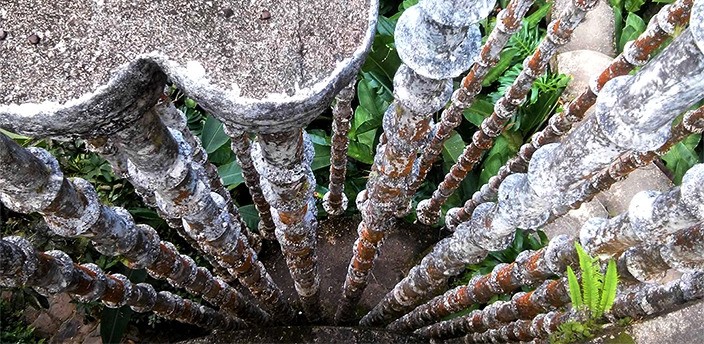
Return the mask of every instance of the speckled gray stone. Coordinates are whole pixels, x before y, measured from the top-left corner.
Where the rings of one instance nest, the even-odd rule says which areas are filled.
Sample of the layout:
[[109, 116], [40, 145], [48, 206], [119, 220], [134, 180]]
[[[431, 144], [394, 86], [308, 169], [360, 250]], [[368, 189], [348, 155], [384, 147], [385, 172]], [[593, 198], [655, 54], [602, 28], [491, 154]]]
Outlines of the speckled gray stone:
[[704, 302], [700, 301], [681, 309], [663, 316], [654, 318], [634, 324], [631, 329], [632, 336], [636, 343], [656, 343], [669, 344], [692, 343], [701, 343], [704, 338]]
[[[574, 30], [571, 41], [558, 49], [560, 53], [577, 50], [590, 50], [602, 53], [612, 57], [616, 56], [615, 39], [615, 22], [613, 9], [611, 7], [608, 0], [600, 0], [595, 8], [587, 14], [583, 23]], [[568, 0], [556, 0], [553, 7], [552, 13], [553, 17], [557, 15], [559, 10], [563, 10], [566, 6]]]
[[[358, 0], [342, 2], [281, 0], [277, 1], [259, 0], [243, 2], [220, 0], [194, 2], [185, 0], [136, 2], [126, 0], [61, 2], [42, 0], [19, 1], [0, 0], [0, 29], [8, 32], [8, 37], [0, 42], [0, 116], [6, 113], [26, 115], [39, 112], [35, 107], [12, 108], [11, 104], [55, 102], [48, 107], [55, 113], [60, 109], [87, 102], [95, 95], [86, 96], [106, 84], [118, 69], [139, 56], [149, 55], [148, 60], [157, 64], [170, 78], [211, 112], [225, 113], [223, 117], [243, 126], [253, 126], [252, 118], [267, 117], [264, 126], [281, 120], [298, 125], [309, 120], [310, 114], [326, 107], [333, 96], [354, 77], [368, 50], [375, 28], [377, 2], [373, 0]], [[41, 40], [33, 45], [27, 38], [35, 33]]]
[[556, 59], [558, 72], [570, 76], [571, 80], [560, 97], [567, 102], [573, 100], [588, 88], [590, 82], [610, 65], [612, 58], [600, 52], [588, 50], [574, 50], [558, 54]]

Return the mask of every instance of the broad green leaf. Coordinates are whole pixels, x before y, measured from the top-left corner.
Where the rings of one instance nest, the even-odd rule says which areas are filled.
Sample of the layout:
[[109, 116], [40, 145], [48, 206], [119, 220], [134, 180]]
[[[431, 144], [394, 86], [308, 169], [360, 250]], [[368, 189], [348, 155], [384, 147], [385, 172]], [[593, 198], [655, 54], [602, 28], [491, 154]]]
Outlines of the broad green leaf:
[[387, 106], [384, 106], [384, 101], [377, 97], [376, 93], [367, 80], [363, 79], [358, 83], [358, 93], [359, 104], [373, 116], [381, 116], [386, 110]]
[[201, 140], [204, 148], [208, 154], [212, 153], [225, 144], [229, 139], [229, 138], [225, 133], [223, 129], [223, 124], [216, 119], [212, 116], [208, 116], [203, 127], [201, 135]]
[[603, 285], [600, 309], [602, 312], [608, 312], [612, 307], [617, 293], [618, 277], [617, 268], [614, 260], [612, 258], [608, 263]]
[[493, 111], [494, 104], [486, 99], [485, 97], [477, 97], [471, 106], [463, 111], [464, 117], [471, 123], [479, 128], [483, 120], [491, 115]]
[[313, 171], [326, 167], [330, 165], [331, 149], [329, 145], [321, 145], [314, 143], [315, 155], [312, 162], [311, 167]]
[[384, 15], [380, 15], [378, 16], [377, 27], [377, 33], [381, 35], [389, 36], [393, 36], [394, 34], [396, 22], [390, 19], [383, 16]]
[[569, 265], [567, 268], [567, 273], [569, 288], [569, 293], [573, 308], [577, 309], [583, 306], [583, 302], [580, 288], [579, 283], [576, 276], [574, 272]]
[[523, 141], [522, 137], [519, 132], [505, 131], [503, 134], [496, 138], [494, 145], [487, 154], [482, 166], [479, 182], [484, 185], [493, 176], [497, 173], [501, 166], [502, 166], [512, 157], [517, 153]]
[[29, 140], [30, 138], [25, 136], [19, 135], [6, 130], [0, 128], [0, 134], [4, 135], [8, 137], [13, 140]]
[[624, 3], [624, 7], [627, 11], [631, 12], [635, 12], [639, 11], [641, 7], [645, 2], [645, 0], [625, 0]]
[[621, 36], [619, 42], [619, 50], [622, 51], [624, 46], [627, 42], [635, 39], [645, 30], [646, 26], [645, 22], [636, 13], [629, 12], [628, 16], [627, 16], [624, 29], [622, 31]]
[[695, 150], [701, 138], [701, 134], [694, 134], [673, 146], [662, 158], [665, 162], [666, 166], [673, 174], [673, 180], [676, 185], [680, 185], [683, 176], [690, 168], [699, 162], [698, 156]]
[[348, 148], [348, 156], [358, 161], [362, 162], [366, 164], [373, 164], [374, 148], [374, 141], [376, 137], [377, 129], [374, 129], [363, 132], [357, 134], [355, 140], [350, 140]]
[[217, 166], [223, 165], [231, 162], [235, 158], [228, 141], [227, 143], [221, 146], [213, 152], [208, 154], [208, 161], [209, 161]]
[[453, 131], [450, 137], [446, 141], [443, 146], [443, 157], [447, 160], [449, 160], [455, 163], [464, 150], [465, 144], [461, 137], [457, 132]]
[[248, 228], [252, 230], [257, 230], [259, 221], [260, 220], [258, 212], [253, 204], [249, 204], [244, 206], [238, 207], [241, 217], [246, 224]]
[[330, 146], [330, 139], [325, 133], [323, 130], [310, 130], [312, 131], [308, 131], [308, 135], [312, 143], [319, 145], [328, 146]]
[[229, 189], [233, 189], [239, 185], [244, 182], [240, 165], [235, 160], [229, 163], [218, 167], [218, 173], [222, 180], [224, 185]]

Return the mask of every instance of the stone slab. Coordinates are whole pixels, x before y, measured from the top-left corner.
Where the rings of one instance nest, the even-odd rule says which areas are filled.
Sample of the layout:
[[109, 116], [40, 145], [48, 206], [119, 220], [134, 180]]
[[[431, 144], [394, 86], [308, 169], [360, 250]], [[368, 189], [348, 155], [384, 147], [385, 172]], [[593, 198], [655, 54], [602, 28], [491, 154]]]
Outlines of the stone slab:
[[612, 63], [612, 58], [600, 52], [589, 50], [575, 50], [566, 52], [557, 55], [557, 72], [570, 76], [571, 80], [560, 97], [566, 102], [572, 101], [583, 92], [588, 89], [590, 82]]
[[648, 190], [663, 191], [670, 189], [673, 185], [669, 178], [654, 164], [653, 163], [634, 171], [625, 179], [616, 183], [608, 190], [598, 195], [591, 201], [584, 204], [578, 209], [573, 210], [544, 227], [543, 230], [549, 238], [562, 234], [578, 236], [582, 226], [589, 218], [594, 217], [608, 218], [627, 211], [631, 198], [639, 192]]
[[704, 342], [704, 301], [700, 301], [695, 303], [674, 312], [648, 320], [634, 324], [629, 332], [636, 343], [641, 344], [649, 343], [670, 344], [695, 343], [700, 343]]
[[62, 1], [36, 0], [22, 1], [0, 0], [0, 31], [7, 33], [0, 43], [0, 104], [52, 101], [62, 102], [79, 97], [106, 83], [116, 69], [142, 54], [158, 52], [186, 68], [193, 75], [204, 74], [214, 85], [245, 97], [264, 98], [272, 94], [291, 96], [313, 86], [334, 71], [342, 60], [351, 57], [364, 42], [368, 30], [371, 0], [356, 0], [339, 2], [278, 0], [229, 1], [223, 0], [199, 1], [176, 0], [134, 1]]
[[257, 329], [217, 334], [202, 338], [180, 342], [180, 344], [238, 343], [246, 344], [265, 343], [319, 343], [323, 344], [334, 343], [346, 344], [361, 343], [393, 343], [404, 344], [429, 343], [429, 341], [409, 334], [400, 334], [378, 329], [320, 326], [300, 326], [298, 327], [284, 327], [270, 328], [265, 331]]
[[[615, 38], [615, 21], [613, 9], [610, 6], [608, 0], [599, 0], [597, 6], [592, 10], [586, 14], [585, 19], [574, 31], [572, 35], [572, 39], [566, 44], [558, 49], [558, 53], [576, 50], [591, 50], [599, 52], [612, 57], [616, 57]], [[551, 18], [555, 17], [571, 0], [556, 0], [553, 7]]]

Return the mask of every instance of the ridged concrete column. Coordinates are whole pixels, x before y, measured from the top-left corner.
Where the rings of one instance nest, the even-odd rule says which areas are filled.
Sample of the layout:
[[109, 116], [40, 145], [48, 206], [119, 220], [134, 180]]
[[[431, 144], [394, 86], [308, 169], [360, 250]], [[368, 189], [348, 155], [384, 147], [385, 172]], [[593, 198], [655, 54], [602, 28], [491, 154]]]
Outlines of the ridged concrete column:
[[561, 13], [560, 17], [548, 24], [548, 32], [546, 36], [540, 43], [533, 54], [525, 59], [523, 63], [523, 68], [512, 84], [495, 104], [492, 114], [484, 119], [472, 138], [472, 142], [467, 146], [433, 194], [431, 198], [420, 202], [417, 207], [418, 221], [430, 225], [436, 223], [441, 215], [441, 207], [460, 185], [462, 181], [480, 160], [484, 152], [492, 147], [495, 139], [503, 132], [508, 122], [515, 114], [520, 104], [524, 102], [533, 84], [546, 70], [550, 59], [556, 54], [559, 47], [569, 42], [572, 32], [581, 22], [588, 11], [595, 7], [597, 2], [592, 0], [575, 1], [574, 6], [569, 6]]
[[358, 197], [357, 203], [362, 215], [362, 221], [358, 227], [359, 238], [355, 243], [343, 290], [343, 297], [337, 311], [336, 318], [337, 322], [350, 320], [354, 316], [353, 311], [365, 288], [386, 231], [393, 225], [396, 216], [402, 216], [408, 212], [410, 199], [407, 192], [414, 179], [413, 169], [420, 150], [430, 138], [433, 113], [439, 111], [449, 100], [452, 90], [452, 79], [469, 68], [479, 51], [481, 37], [476, 23], [487, 15], [493, 7], [494, 0], [466, 0], [446, 1], [428, 0], [406, 10], [397, 23], [395, 34], [395, 42], [399, 55], [404, 62], [394, 76], [394, 90], [395, 100], [388, 108], [383, 118], [384, 138], [378, 146], [367, 187]]
[[550, 118], [547, 127], [534, 135], [529, 142], [521, 146], [516, 157], [511, 159], [483, 186], [461, 207], [451, 209], [447, 212], [445, 222], [447, 227], [452, 230], [461, 222], [469, 221], [474, 210], [479, 204], [496, 200], [499, 186], [508, 175], [515, 173], [525, 173], [530, 159], [537, 149], [547, 144], [555, 142], [569, 131], [573, 124], [583, 119], [587, 111], [596, 101], [598, 92], [607, 82], [616, 77], [628, 74], [634, 67], [644, 65], [667, 38], [675, 33], [675, 27], [683, 26], [688, 22], [693, 0], [678, 0], [672, 4], [663, 7], [656, 16], [653, 16], [646, 29], [637, 39], [627, 44], [624, 48], [624, 52], [615, 58], [611, 64], [599, 75], [595, 79], [587, 89], [565, 107], [564, 111], [556, 114]]
[[547, 247], [536, 251], [527, 251], [521, 252], [512, 264], [499, 264], [488, 274], [474, 277], [465, 285], [454, 288], [422, 305], [392, 323], [387, 327], [391, 330], [402, 332], [410, 331], [439, 321], [446, 316], [459, 312], [476, 304], [484, 304], [496, 295], [509, 294], [522, 287], [538, 284], [550, 278], [560, 275], [566, 270], [566, 266], [576, 264], [577, 257], [574, 245], [574, 239], [564, 235], [560, 235], [552, 239]]
[[344, 193], [344, 188], [347, 160], [347, 154], [349, 142], [348, 134], [350, 129], [353, 113], [351, 103], [354, 98], [355, 92], [354, 83], [348, 86], [337, 95], [335, 103], [333, 107], [333, 117], [331, 145], [330, 172], [330, 176], [329, 191], [323, 196], [323, 206], [327, 213], [332, 216], [341, 215], [347, 209], [348, 201], [347, 197]]
[[106, 274], [95, 264], [78, 265], [74, 263], [68, 255], [61, 251], [36, 252], [28, 241], [20, 237], [5, 237], [0, 242], [0, 285], [7, 287], [24, 286], [31, 286], [44, 295], [66, 292], [75, 295], [81, 302], [102, 301], [107, 307], [118, 308], [128, 304], [132, 310], [141, 313], [151, 311], [161, 317], [195, 325], [208, 329], [235, 330], [248, 327], [242, 320], [225, 315], [210, 308], [166, 291], [156, 292], [152, 285], [146, 283], [132, 284], [126, 276], [119, 274]]
[[89, 182], [78, 178], [69, 180], [64, 177], [55, 158], [46, 151], [38, 148], [24, 149], [5, 136], [0, 135], [0, 165], [5, 166], [0, 171], [0, 200], [9, 208], [22, 213], [40, 212], [51, 230], [57, 236], [89, 238], [100, 253], [109, 256], [121, 256], [125, 258], [129, 267], [135, 269], [145, 268], [152, 277], [167, 281], [176, 288], [183, 287], [193, 294], [202, 296], [210, 302], [219, 303], [221, 308], [256, 324], [269, 324], [271, 320], [269, 316], [222, 280], [212, 276], [208, 270], [197, 266], [193, 259], [178, 252], [172, 243], [161, 240], [156, 231], [149, 226], [135, 224], [133, 218], [125, 209], [106, 206], [100, 203], [95, 189]]
[[[384, 299], [370, 315], [377, 319], [392, 317], [413, 306], [420, 300], [427, 298], [428, 286], [437, 285], [463, 270], [465, 265], [480, 262], [489, 251], [501, 250], [511, 243], [516, 228], [535, 229], [546, 223], [553, 209], [562, 209], [585, 197], [584, 188], [587, 177], [605, 168], [621, 154], [628, 150], [645, 151], [657, 149], [667, 141], [672, 120], [700, 99], [704, 84], [704, 55], [692, 35], [699, 22], [693, 20], [691, 30], [686, 30], [655, 59], [634, 76], [619, 77], [608, 83], [600, 93], [595, 114], [569, 135], [562, 143], [547, 145], [536, 152], [527, 173], [511, 175], [500, 186], [498, 203], [484, 203], [475, 210], [471, 222], [460, 225], [453, 236], [442, 241]], [[695, 6], [693, 17], [698, 13]]]
[[302, 129], [294, 129], [287, 132], [267, 134], [259, 134], [252, 150], [254, 164], [260, 176], [260, 182], [264, 196], [271, 207], [272, 217], [276, 225], [276, 236], [280, 244], [304, 310], [306, 317], [312, 321], [319, 319], [319, 290], [320, 282], [317, 267], [316, 242], [317, 222], [316, 218], [317, 212], [313, 195], [316, 183], [311, 167], [314, 152], [312, 144]]

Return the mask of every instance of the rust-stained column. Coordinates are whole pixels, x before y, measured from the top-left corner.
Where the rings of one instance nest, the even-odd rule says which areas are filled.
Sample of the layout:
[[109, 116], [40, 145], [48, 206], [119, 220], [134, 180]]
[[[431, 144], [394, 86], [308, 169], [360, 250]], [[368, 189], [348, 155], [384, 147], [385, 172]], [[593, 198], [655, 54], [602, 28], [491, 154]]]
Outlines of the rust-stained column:
[[217, 193], [211, 191], [206, 181], [191, 160], [191, 148], [178, 131], [168, 129], [159, 119], [157, 107], [146, 110], [134, 124], [116, 133], [112, 138], [128, 158], [128, 172], [133, 182], [141, 187], [154, 193], [157, 205], [169, 218], [182, 218], [185, 231], [193, 238], [208, 252], [218, 258], [218, 263], [224, 267], [244, 285], [277, 320], [285, 321], [293, 316], [291, 310], [279, 289], [257, 259], [256, 254], [241, 231], [240, 223], [232, 217], [224, 198]]
[[[687, 302], [704, 298], [704, 288], [700, 288], [704, 283], [704, 273], [699, 271], [684, 275], [678, 280], [663, 285], [655, 284], [639, 284], [619, 293], [610, 312], [615, 319], [622, 319], [627, 317], [634, 319], [665, 313], [675, 310], [681, 305]], [[466, 343], [508, 342], [529, 341], [536, 339], [547, 339], [550, 335], [558, 330], [560, 325], [569, 321], [584, 322], [584, 313], [571, 311], [555, 311], [537, 315], [531, 320], [517, 320], [498, 329], [494, 329], [481, 333], [474, 333], [467, 335], [464, 339]]]
[[272, 216], [276, 226], [276, 236], [280, 244], [304, 310], [306, 317], [312, 321], [319, 319], [319, 276], [317, 268], [316, 241], [317, 222], [316, 217], [317, 210], [313, 193], [315, 188], [315, 178], [312, 172], [311, 165], [314, 154], [313, 146], [303, 129], [293, 129], [284, 133], [259, 134], [252, 150], [254, 165], [261, 177], [260, 181], [264, 197], [271, 206]]
[[0, 165], [5, 166], [0, 171], [0, 199], [7, 206], [15, 211], [25, 213], [38, 212], [42, 214], [53, 233], [65, 237], [89, 237], [98, 251], [108, 256], [122, 255], [131, 269], [146, 268], [151, 276], [167, 281], [175, 287], [183, 287], [193, 294], [201, 296], [231, 313], [257, 324], [268, 324], [271, 320], [269, 316], [222, 280], [212, 276], [208, 270], [197, 266], [192, 258], [180, 254], [170, 242], [161, 241], [155, 230], [148, 225], [136, 225], [131, 215], [125, 209], [101, 205], [95, 190], [86, 180], [77, 178], [70, 180], [64, 178], [55, 159], [46, 151], [36, 148], [24, 149], [5, 136], [0, 135]]
[[75, 295], [81, 302], [102, 301], [107, 307], [116, 308], [127, 305], [137, 312], [154, 311], [158, 316], [196, 325], [207, 329], [236, 330], [247, 326], [242, 320], [225, 315], [210, 308], [166, 291], [156, 292], [150, 284], [145, 283], [133, 284], [122, 274], [106, 274], [95, 264], [80, 265], [73, 263], [72, 259], [62, 251], [50, 251], [38, 254], [27, 240], [19, 237], [5, 237], [0, 242], [0, 283], [4, 286], [31, 286], [44, 295], [66, 292]]
[[471, 214], [479, 204], [496, 200], [499, 186], [508, 175], [515, 173], [525, 173], [529, 162], [536, 150], [544, 145], [555, 142], [570, 130], [573, 124], [583, 119], [586, 112], [596, 101], [598, 91], [609, 81], [618, 76], [626, 75], [635, 67], [645, 64], [666, 39], [675, 33], [675, 27], [684, 26], [688, 21], [693, 0], [678, 0], [672, 4], [664, 6], [657, 15], [653, 16], [646, 29], [637, 39], [624, 46], [624, 52], [615, 58], [611, 64], [593, 81], [587, 89], [565, 107], [564, 111], [551, 117], [546, 128], [534, 135], [529, 143], [524, 144], [520, 149], [518, 154], [501, 167], [496, 176], [494, 176], [461, 207], [450, 209], [446, 216], [446, 226], [450, 229], [454, 229], [459, 223], [470, 220]]
[[574, 239], [561, 235], [552, 239], [547, 247], [536, 251], [525, 251], [519, 254], [514, 263], [497, 265], [490, 274], [475, 277], [466, 285], [457, 287], [443, 294], [420, 306], [392, 323], [387, 327], [391, 330], [402, 332], [410, 331], [439, 321], [443, 318], [452, 314], [463, 310], [475, 304], [484, 304], [497, 295], [512, 293], [523, 286], [533, 285], [563, 273], [568, 265], [572, 265], [577, 261], [574, 245]]
[[323, 207], [329, 215], [334, 216], [342, 214], [347, 208], [348, 200], [344, 192], [344, 188], [347, 160], [347, 153], [349, 141], [348, 134], [350, 129], [353, 112], [351, 105], [354, 95], [354, 84], [350, 84], [337, 95], [335, 104], [333, 107], [333, 121], [332, 128], [333, 134], [331, 140], [330, 178], [329, 191], [323, 196]]
[[483, 121], [480, 127], [473, 136], [472, 141], [466, 148], [435, 191], [430, 199], [421, 201], [417, 206], [418, 220], [423, 223], [430, 225], [436, 223], [441, 215], [441, 207], [445, 202], [459, 186], [461, 182], [480, 160], [484, 152], [492, 147], [495, 138], [501, 135], [507, 123], [513, 116], [517, 110], [519, 105], [523, 103], [535, 80], [545, 72], [549, 61], [555, 54], [559, 47], [569, 42], [572, 32], [583, 19], [587, 11], [595, 7], [597, 2], [593, 0], [579, 0], [574, 2], [574, 6], [568, 6], [560, 16], [548, 25], [548, 32], [533, 54], [524, 60], [523, 69], [512, 84], [495, 104], [493, 113]]
[[531, 292], [520, 292], [514, 295], [511, 301], [497, 301], [480, 310], [476, 310], [465, 316], [442, 322], [417, 330], [416, 333], [424, 337], [439, 339], [459, 337], [468, 333], [481, 332], [501, 327], [507, 323], [522, 319], [529, 320], [541, 313], [557, 309], [570, 302], [566, 279], [546, 281]]
[[352, 257], [343, 289], [343, 296], [337, 311], [336, 318], [337, 322], [350, 320], [354, 315], [354, 307], [362, 296], [386, 231], [394, 224], [395, 217], [405, 215], [410, 207], [408, 191], [413, 180], [412, 173], [420, 150], [427, 142], [430, 137], [433, 113], [441, 109], [452, 95], [452, 79], [470, 67], [481, 43], [481, 36], [476, 23], [486, 16], [493, 9], [494, 0], [460, 0], [450, 1], [426, 0], [406, 10], [399, 19], [395, 31], [395, 44], [403, 63], [394, 76], [394, 90], [395, 100], [388, 108], [383, 118], [384, 137], [378, 146], [367, 187], [357, 198], [357, 204], [363, 217], [358, 229], [359, 237], [354, 245]]
[[471, 106], [476, 96], [482, 89], [482, 83], [488, 72], [498, 62], [500, 53], [512, 35], [521, 29], [522, 19], [533, 4], [533, 0], [512, 0], [497, 16], [496, 25], [489, 35], [483, 46], [476, 62], [472, 66], [469, 72], [462, 80], [459, 88], [453, 94], [451, 104], [442, 112], [441, 119], [433, 128], [432, 138], [428, 144], [423, 150], [417, 163], [418, 167], [413, 177], [413, 181], [407, 191], [409, 196], [413, 196], [425, 179], [428, 172], [441, 153], [445, 142], [452, 134], [452, 130], [459, 126], [463, 117], [463, 110]]
[[270, 205], [265, 198], [262, 191], [260, 183], [260, 176], [254, 165], [251, 154], [251, 145], [248, 133], [239, 133], [235, 131], [231, 131], [227, 126], [225, 130], [231, 139], [231, 146], [236, 155], [237, 160], [241, 168], [244, 182], [248, 189], [252, 198], [254, 204], [259, 214], [260, 220], [258, 227], [259, 233], [264, 239], [271, 240], [276, 240], [275, 231], [275, 225], [271, 214]]
[[660, 244], [669, 235], [696, 225], [704, 220], [704, 164], [698, 164], [693, 167], [684, 175], [681, 187], [675, 187], [666, 192], [644, 191], [635, 195], [631, 201], [627, 212], [610, 219], [592, 218], [583, 225], [580, 234], [580, 241], [586, 250], [594, 254], [601, 254], [618, 255], [631, 246], [641, 244]]
[[[500, 185], [498, 203], [484, 203], [475, 210], [471, 221], [461, 224], [453, 236], [442, 241], [409, 275], [400, 282], [369, 315], [369, 324], [381, 323], [400, 314], [427, 298], [431, 287], [444, 282], [450, 276], [463, 270], [465, 265], [480, 262], [489, 251], [503, 250], [511, 243], [516, 228], [534, 229], [546, 224], [552, 210], [563, 208], [586, 197], [583, 190], [589, 176], [602, 170], [621, 154], [629, 150], [646, 151], [658, 148], [668, 140], [672, 119], [698, 101], [704, 88], [704, 55], [697, 45], [700, 40], [694, 38], [693, 31], [685, 30], [659, 56], [633, 76], [618, 77], [607, 84], [600, 94], [595, 115], [565, 138], [562, 143], [543, 146], [534, 156], [527, 174], [513, 174]], [[693, 21], [692, 26], [701, 25], [699, 21]]]

